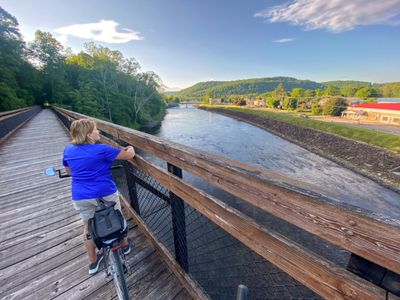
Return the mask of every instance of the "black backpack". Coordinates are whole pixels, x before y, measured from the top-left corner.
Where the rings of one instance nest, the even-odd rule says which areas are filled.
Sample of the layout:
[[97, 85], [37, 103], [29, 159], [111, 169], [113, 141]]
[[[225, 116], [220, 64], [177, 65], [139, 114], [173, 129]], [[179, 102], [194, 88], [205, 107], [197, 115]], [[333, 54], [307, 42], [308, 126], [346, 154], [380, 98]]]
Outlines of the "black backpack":
[[127, 232], [127, 224], [125, 220], [120, 211], [114, 208], [117, 202], [111, 201], [107, 201], [102, 198], [97, 198], [98, 207], [95, 212], [94, 216], [88, 222], [88, 226], [89, 232], [97, 248], [101, 249], [103, 245], [103, 241], [110, 240], [116, 238], [121, 238], [125, 236]]

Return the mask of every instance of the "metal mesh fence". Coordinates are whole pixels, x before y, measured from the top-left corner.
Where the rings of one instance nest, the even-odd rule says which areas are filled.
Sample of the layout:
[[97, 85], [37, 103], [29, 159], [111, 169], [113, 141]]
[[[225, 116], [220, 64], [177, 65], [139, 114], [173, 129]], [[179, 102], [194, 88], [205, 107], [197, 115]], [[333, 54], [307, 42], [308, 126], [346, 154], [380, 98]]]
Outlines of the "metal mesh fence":
[[243, 284], [249, 288], [249, 299], [320, 299], [320, 297], [257, 254], [183, 201], [181, 206], [174, 204], [177, 199], [168, 189], [144, 172], [131, 166], [125, 175], [115, 174], [117, 183], [122, 194], [129, 200], [129, 187], [126, 178], [132, 176], [131, 184], [135, 185], [140, 213], [141, 217], [156, 236], [169, 250], [177, 259], [182, 266], [203, 288], [212, 299], [235, 299], [238, 285]]

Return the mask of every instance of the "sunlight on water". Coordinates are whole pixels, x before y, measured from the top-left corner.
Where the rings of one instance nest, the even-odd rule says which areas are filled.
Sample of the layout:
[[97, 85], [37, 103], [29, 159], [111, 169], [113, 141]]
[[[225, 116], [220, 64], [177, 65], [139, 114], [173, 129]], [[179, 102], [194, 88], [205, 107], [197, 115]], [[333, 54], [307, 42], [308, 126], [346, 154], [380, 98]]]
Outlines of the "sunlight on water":
[[169, 109], [158, 135], [182, 144], [264, 168], [272, 171], [276, 171], [295, 179], [318, 185], [322, 193], [339, 201], [344, 202], [394, 218], [400, 219], [400, 195], [383, 187], [367, 178], [355, 173], [268, 132], [245, 123], [221, 115], [192, 108], [179, 108]]

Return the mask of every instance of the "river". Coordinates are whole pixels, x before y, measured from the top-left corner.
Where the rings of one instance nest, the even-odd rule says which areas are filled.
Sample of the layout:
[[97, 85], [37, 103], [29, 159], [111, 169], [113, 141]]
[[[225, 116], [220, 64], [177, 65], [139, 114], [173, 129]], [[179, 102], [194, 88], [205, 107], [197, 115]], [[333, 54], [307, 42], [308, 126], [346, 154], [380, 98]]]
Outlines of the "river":
[[[361, 209], [370, 211], [395, 220], [400, 220], [400, 195], [366, 178], [255, 126], [224, 116], [190, 107], [170, 108], [156, 135], [198, 149], [276, 172], [314, 186], [316, 190], [335, 201]], [[256, 254], [217, 226], [186, 205], [185, 210], [188, 256], [190, 274], [195, 278], [213, 299], [234, 299], [238, 284], [246, 284], [249, 288], [249, 299], [321, 299], [317, 295], [291, 278], [287, 274]], [[350, 256], [349, 252], [251, 205], [211, 185], [188, 173], [183, 172], [183, 179], [248, 215], [269, 230], [281, 235], [342, 267], [346, 267]], [[146, 218], [146, 222], [156, 233], [160, 240], [174, 253], [174, 243], [170, 210], [168, 206], [162, 210], [157, 209], [164, 204], [162, 200], [153, 200], [150, 205], [145, 203], [150, 196], [140, 187], [139, 199], [143, 199], [143, 210], [155, 209], [155, 213]], [[143, 153], [145, 157], [165, 167], [165, 163]]]
[[167, 114], [157, 135], [179, 143], [232, 159], [267, 169], [316, 186], [319, 192], [326, 195], [334, 201], [342, 202], [395, 219], [400, 220], [400, 195], [395, 192], [380, 185], [367, 178], [285, 140], [262, 129], [228, 117], [190, 107], [180, 106], [182, 107], [169, 109]]

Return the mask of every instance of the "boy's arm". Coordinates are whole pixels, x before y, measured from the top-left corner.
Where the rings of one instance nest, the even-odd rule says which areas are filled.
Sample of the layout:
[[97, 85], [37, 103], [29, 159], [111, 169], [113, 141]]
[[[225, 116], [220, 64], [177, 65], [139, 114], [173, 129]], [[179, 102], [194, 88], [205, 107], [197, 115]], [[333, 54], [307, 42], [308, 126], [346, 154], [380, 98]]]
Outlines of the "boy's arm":
[[128, 160], [132, 159], [135, 155], [135, 152], [133, 147], [132, 146], [128, 146], [120, 151], [120, 152], [115, 159], [118, 160]]
[[65, 172], [69, 175], [71, 176], [71, 171], [69, 167], [65, 167]]

